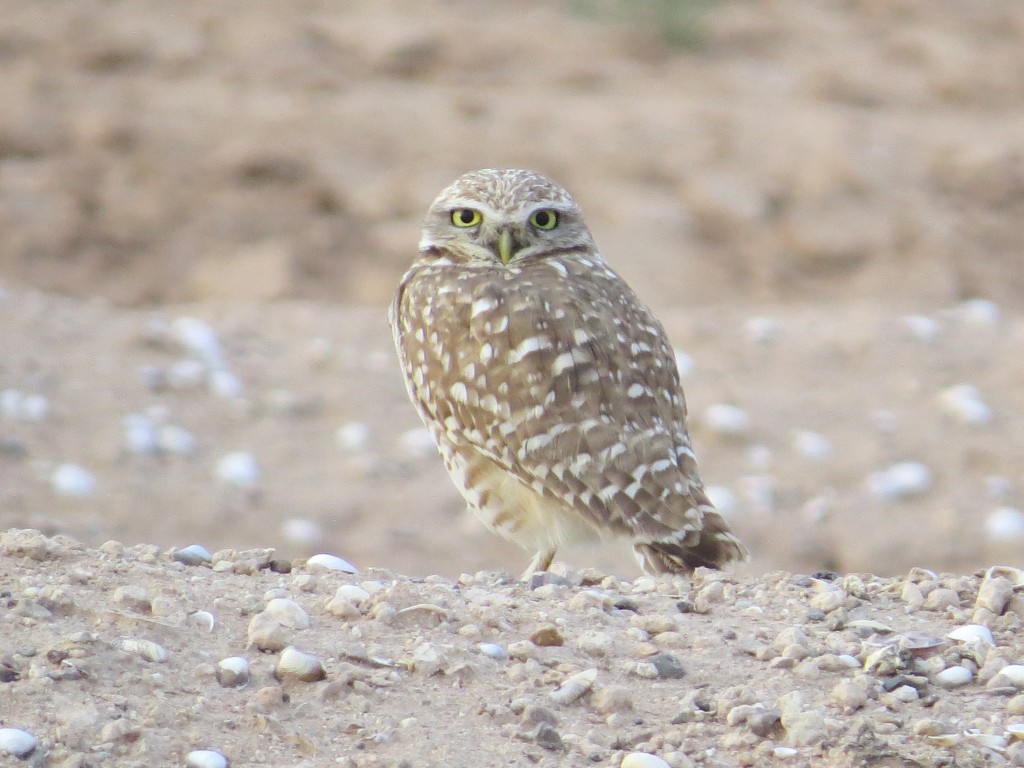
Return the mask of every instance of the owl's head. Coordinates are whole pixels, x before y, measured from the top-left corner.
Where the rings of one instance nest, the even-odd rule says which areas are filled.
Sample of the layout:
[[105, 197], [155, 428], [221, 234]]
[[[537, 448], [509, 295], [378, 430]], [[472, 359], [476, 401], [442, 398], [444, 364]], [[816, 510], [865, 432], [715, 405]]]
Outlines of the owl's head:
[[441, 252], [457, 263], [472, 264], [508, 265], [551, 256], [566, 257], [577, 251], [594, 251], [593, 239], [583, 220], [580, 209], [567, 192], [547, 179], [531, 171], [483, 169], [466, 173], [444, 190], [432, 204], [424, 221], [419, 250], [424, 253]]

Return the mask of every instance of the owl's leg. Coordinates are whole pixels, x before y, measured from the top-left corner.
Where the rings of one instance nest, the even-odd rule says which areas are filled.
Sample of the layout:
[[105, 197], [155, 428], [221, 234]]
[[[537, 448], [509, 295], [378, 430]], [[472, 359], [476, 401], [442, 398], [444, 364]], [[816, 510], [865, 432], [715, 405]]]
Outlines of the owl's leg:
[[535, 554], [528, 567], [521, 577], [521, 581], [528, 581], [533, 574], [547, 571], [552, 562], [557, 550], [556, 548], [541, 549]]

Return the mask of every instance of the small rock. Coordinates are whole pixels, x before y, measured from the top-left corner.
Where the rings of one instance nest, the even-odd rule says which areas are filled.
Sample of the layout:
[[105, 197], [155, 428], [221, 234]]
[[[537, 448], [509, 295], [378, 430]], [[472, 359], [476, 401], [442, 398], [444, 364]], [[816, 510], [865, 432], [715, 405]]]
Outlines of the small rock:
[[240, 378], [232, 372], [223, 368], [213, 368], [209, 374], [207, 383], [210, 393], [227, 400], [240, 398], [244, 393], [244, 386]]
[[903, 323], [910, 335], [922, 341], [928, 342], [934, 340], [938, 335], [940, 331], [940, 327], [939, 323], [930, 317], [919, 315], [909, 315], [902, 318]]
[[58, 466], [51, 477], [51, 487], [58, 495], [76, 498], [82, 498], [94, 495], [97, 489], [97, 482], [94, 476], [87, 470], [77, 464], [65, 463]]
[[541, 723], [537, 728], [534, 735], [534, 739], [538, 745], [545, 749], [552, 751], [560, 751], [564, 749], [564, 745], [559, 733], [554, 727], [546, 723]]
[[830, 695], [833, 702], [846, 714], [850, 714], [865, 705], [869, 699], [867, 687], [864, 682], [856, 679], [848, 679], [841, 681], [834, 686]]
[[282, 652], [275, 668], [275, 677], [280, 680], [289, 679], [294, 679], [306, 682], [313, 682], [321, 680], [326, 676], [326, 672], [321, 662], [314, 656], [304, 652], [292, 646], [288, 646]]
[[288, 518], [281, 523], [280, 529], [283, 537], [292, 543], [312, 548], [314, 546], [319, 545], [323, 538], [323, 530], [318, 522], [303, 518]]
[[503, 661], [507, 659], [508, 655], [504, 649], [500, 644], [492, 643], [479, 643], [477, 646], [481, 653], [486, 656], [497, 661]]
[[112, 594], [112, 601], [123, 607], [137, 613], [146, 614], [150, 613], [152, 608], [151, 600], [146, 590], [139, 586], [135, 585], [125, 585], [116, 588]]
[[797, 452], [806, 458], [816, 461], [824, 461], [832, 457], [834, 451], [831, 443], [823, 434], [807, 430], [797, 431], [794, 441], [794, 447]]
[[686, 353], [677, 349], [674, 353], [675, 360], [680, 379], [684, 380], [692, 376], [696, 369], [696, 365], [692, 357]]
[[674, 655], [667, 653], [659, 653], [648, 658], [647, 662], [653, 665], [659, 678], [670, 679], [677, 679], [685, 676], [685, 671], [682, 664]]
[[982, 299], [971, 299], [963, 302], [955, 308], [955, 312], [966, 323], [979, 327], [994, 328], [999, 324], [1000, 313], [998, 305], [990, 300]]
[[1024, 694], [1019, 694], [1012, 697], [1007, 703], [1006, 711], [1008, 715], [1015, 716], [1024, 716]]
[[991, 541], [1002, 541], [1024, 539], [1024, 512], [1010, 507], [1003, 507], [995, 510], [988, 515], [984, 523], [985, 537]]
[[640, 752], [633, 752], [624, 756], [619, 768], [670, 768], [670, 765], [663, 759], [652, 754]]
[[448, 658], [433, 644], [425, 641], [413, 651], [411, 667], [414, 671], [427, 677], [442, 673], [448, 665]]
[[38, 530], [13, 528], [0, 533], [0, 549], [5, 555], [15, 557], [26, 557], [32, 560], [40, 562], [55, 557], [58, 551], [57, 545]]
[[217, 666], [215, 674], [217, 681], [222, 687], [231, 688], [245, 686], [249, 681], [250, 676], [248, 661], [242, 657], [229, 657], [220, 661]]
[[212, 557], [209, 551], [204, 547], [198, 544], [193, 544], [174, 551], [173, 560], [191, 566], [197, 566], [211, 563]]
[[606, 633], [598, 632], [597, 633], [587, 634], [579, 639], [578, 646], [583, 653], [589, 656], [594, 657], [601, 658], [609, 655], [613, 648], [613, 640], [611, 636]]
[[261, 651], [272, 652], [283, 650], [288, 644], [285, 628], [272, 616], [264, 611], [253, 616], [248, 625], [248, 644], [255, 647]]
[[306, 629], [311, 625], [308, 615], [301, 605], [287, 598], [274, 598], [269, 601], [263, 611], [284, 627], [292, 629]]
[[944, 390], [939, 394], [939, 399], [944, 410], [963, 424], [972, 425], [981, 425], [989, 423], [992, 419], [991, 409], [983, 402], [976, 387], [968, 384], [958, 384]]
[[591, 695], [590, 705], [597, 713], [606, 714], [632, 709], [633, 705], [632, 690], [624, 686], [613, 685], [602, 688]]
[[990, 630], [986, 626], [975, 624], [970, 624], [954, 629], [948, 633], [946, 637], [965, 643], [969, 643], [991, 647], [995, 647], [994, 639]]
[[18, 758], [23, 758], [29, 755], [36, 749], [37, 741], [35, 737], [30, 733], [26, 731], [14, 728], [0, 728], [0, 754], [5, 754], [12, 755]]
[[245, 491], [255, 491], [259, 489], [261, 478], [261, 471], [255, 458], [250, 453], [240, 451], [226, 455], [218, 461], [215, 473], [218, 479], [223, 483]]
[[952, 606], [958, 606], [960, 601], [956, 591], [946, 588], [938, 588], [931, 591], [925, 600], [925, 609], [939, 611]]
[[554, 690], [549, 693], [548, 697], [554, 704], [563, 705], [575, 702], [592, 689], [598, 674], [596, 669], [591, 668], [574, 674], [565, 680]]
[[530, 636], [530, 641], [538, 646], [545, 647], [551, 647], [562, 646], [564, 643], [564, 639], [556, 626], [549, 624], [538, 627]]
[[871, 474], [867, 481], [868, 488], [873, 495], [885, 501], [891, 501], [900, 500], [924, 494], [931, 489], [933, 482], [932, 472], [924, 463], [909, 461], [895, 464], [886, 469]]
[[702, 420], [705, 427], [710, 431], [717, 434], [729, 436], [740, 436], [746, 434], [750, 428], [750, 421], [745, 411], [733, 405], [722, 403], [709, 405], [704, 412]]
[[337, 571], [354, 574], [358, 572], [355, 566], [342, 558], [331, 554], [315, 554], [306, 561], [306, 567], [311, 570], [318, 570]]
[[363, 450], [366, 446], [368, 442], [370, 434], [370, 430], [368, 425], [362, 422], [351, 422], [340, 427], [336, 430], [335, 437], [335, 441], [338, 446], [345, 450], [354, 452]]
[[974, 675], [972, 671], [966, 667], [957, 665], [943, 670], [934, 676], [934, 681], [936, 685], [946, 688], [952, 688], [959, 687], [968, 683], [973, 679]]
[[185, 758], [185, 765], [189, 768], [227, 768], [228, 762], [226, 758], [218, 752], [210, 750], [195, 750], [188, 753]]

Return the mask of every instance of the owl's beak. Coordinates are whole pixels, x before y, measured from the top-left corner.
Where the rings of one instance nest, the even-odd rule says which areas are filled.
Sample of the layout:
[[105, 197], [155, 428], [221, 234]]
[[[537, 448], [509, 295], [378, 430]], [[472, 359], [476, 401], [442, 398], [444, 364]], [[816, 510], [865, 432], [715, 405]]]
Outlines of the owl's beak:
[[497, 243], [498, 249], [498, 254], [503, 264], [507, 265], [515, 253], [515, 243], [510, 229], [502, 229]]

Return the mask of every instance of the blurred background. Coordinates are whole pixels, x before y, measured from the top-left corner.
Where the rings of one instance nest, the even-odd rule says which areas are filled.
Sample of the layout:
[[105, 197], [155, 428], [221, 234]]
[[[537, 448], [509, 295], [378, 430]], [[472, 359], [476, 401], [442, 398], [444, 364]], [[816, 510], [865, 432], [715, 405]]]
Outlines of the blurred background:
[[[754, 554], [748, 573], [774, 569], [902, 572], [914, 565], [957, 571], [1024, 561], [1024, 7], [1018, 0], [966, 3], [955, 0], [568, 0], [564, 2], [456, 0], [255, 3], [227, 0], [178, 5], [148, 0], [8, 0], [0, 21], [0, 528], [29, 526], [99, 544], [107, 539], [209, 548], [272, 546], [285, 558], [325, 551], [415, 575], [523, 567], [530, 556], [492, 536], [468, 516], [405, 397], [383, 310], [415, 251], [420, 218], [440, 189], [465, 170], [480, 167], [532, 167], [568, 187], [582, 206], [603, 254], [662, 318], [679, 352], [697, 455], [717, 501]], [[637, 574], [626, 546], [564, 552], [571, 563]]]

